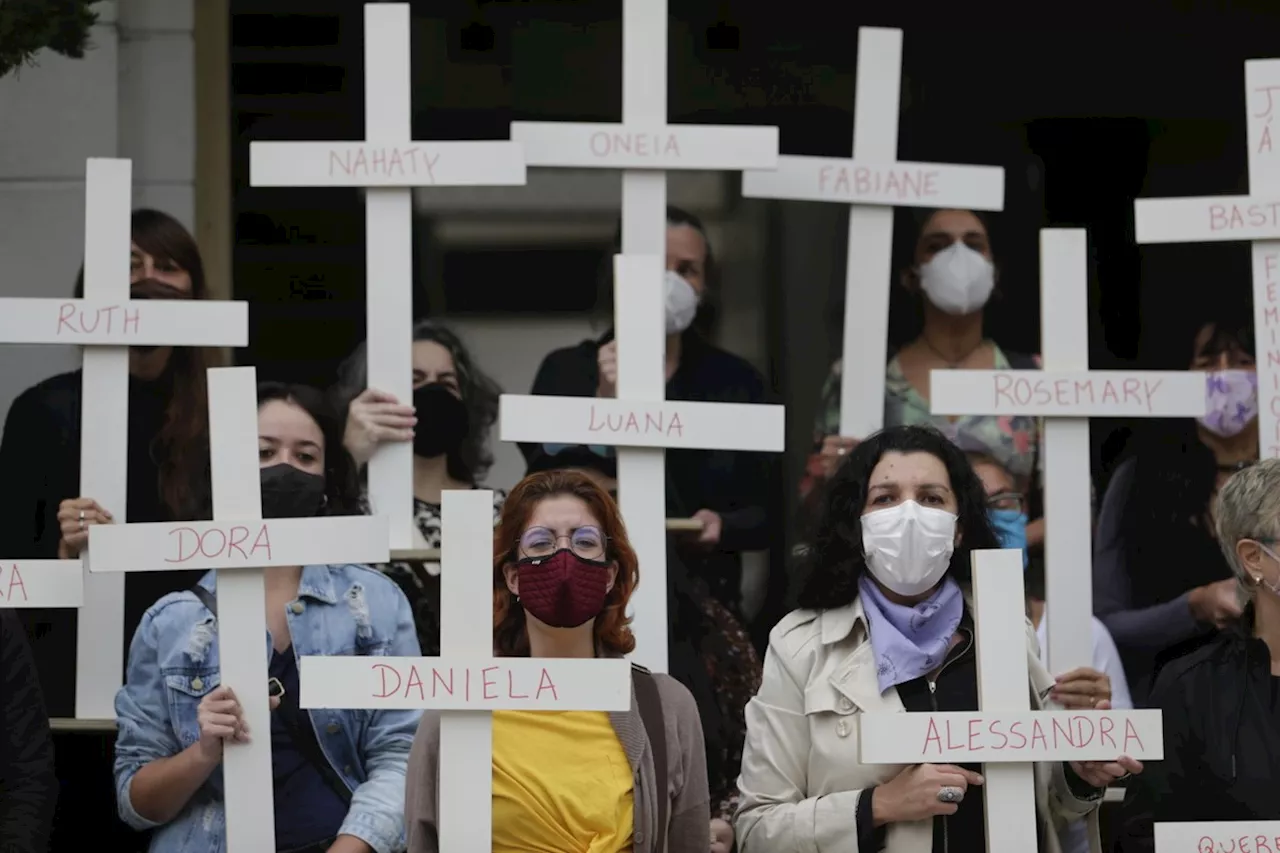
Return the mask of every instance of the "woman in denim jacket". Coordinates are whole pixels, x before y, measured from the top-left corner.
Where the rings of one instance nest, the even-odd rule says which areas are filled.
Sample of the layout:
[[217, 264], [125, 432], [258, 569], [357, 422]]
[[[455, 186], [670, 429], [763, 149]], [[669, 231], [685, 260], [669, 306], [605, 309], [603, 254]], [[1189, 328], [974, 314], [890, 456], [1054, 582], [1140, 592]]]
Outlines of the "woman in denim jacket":
[[[407, 759], [420, 713], [394, 710], [304, 711], [298, 708], [298, 658], [305, 655], [420, 655], [409, 604], [395, 583], [364, 565], [330, 565], [266, 569], [266, 592], [271, 709], [271, 731], [252, 735], [270, 738], [273, 755], [276, 850], [312, 853], [393, 853], [404, 848], [404, 790]], [[214, 572], [209, 572], [194, 589], [165, 596], [146, 612], [131, 644], [126, 683], [115, 700], [119, 730], [116, 748], [115, 777], [119, 814], [133, 828], [154, 830], [149, 849], [154, 853], [216, 853], [226, 849], [221, 764], [224, 739], [247, 741], [250, 735], [232, 689], [220, 685]], [[259, 386], [259, 422], [263, 517], [299, 517], [358, 513], [354, 464], [342, 447], [340, 423], [328, 410], [320, 393], [306, 387], [265, 384]]]

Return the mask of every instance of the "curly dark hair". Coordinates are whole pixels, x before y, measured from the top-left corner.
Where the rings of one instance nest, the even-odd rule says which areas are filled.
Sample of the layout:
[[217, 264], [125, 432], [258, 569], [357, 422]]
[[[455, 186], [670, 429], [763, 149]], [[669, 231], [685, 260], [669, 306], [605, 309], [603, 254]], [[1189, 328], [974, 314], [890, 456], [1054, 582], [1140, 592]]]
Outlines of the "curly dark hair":
[[803, 576], [796, 602], [801, 608], [821, 610], [843, 607], [853, 602], [858, 594], [858, 580], [866, 568], [860, 520], [867, 500], [869, 482], [875, 468], [886, 453], [928, 453], [943, 462], [958, 504], [958, 529], [962, 535], [949, 566], [950, 575], [965, 584], [970, 578], [970, 552], [1001, 547], [988, 519], [984, 488], [964, 452], [931, 426], [899, 426], [886, 429], [867, 438], [855, 448], [824, 488], [817, 527], [801, 566]]
[[[459, 337], [445, 326], [427, 319], [415, 322], [412, 332], [413, 341], [431, 341], [445, 348], [454, 362], [462, 401], [468, 410], [469, 431], [459, 448], [448, 456], [447, 463], [449, 476], [461, 482], [476, 484], [481, 482], [494, 460], [489, 447], [490, 430], [497, 420], [501, 390], [497, 383], [480, 369]], [[344, 424], [351, 401], [367, 388], [367, 345], [363, 342], [339, 368], [338, 380], [330, 394]]]
[[259, 408], [271, 400], [279, 400], [298, 406], [312, 418], [320, 429], [324, 439], [326, 506], [321, 514], [331, 516], [362, 515], [360, 502], [361, 492], [355, 462], [342, 443], [344, 421], [336, 412], [323, 392], [308, 385], [263, 381], [257, 385], [257, 399]]

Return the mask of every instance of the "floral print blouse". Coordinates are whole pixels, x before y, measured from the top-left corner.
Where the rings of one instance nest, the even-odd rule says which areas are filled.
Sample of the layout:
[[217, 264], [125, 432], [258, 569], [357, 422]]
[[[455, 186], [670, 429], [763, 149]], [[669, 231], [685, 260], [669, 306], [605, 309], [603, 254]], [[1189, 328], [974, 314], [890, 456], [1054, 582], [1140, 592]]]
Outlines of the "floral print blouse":
[[[398, 584], [410, 602], [414, 615], [416, 628], [423, 656], [432, 657], [440, 655], [440, 589], [439, 566], [418, 561], [396, 561], [375, 567]], [[414, 522], [426, 542], [426, 548], [437, 549], [441, 546], [442, 517], [440, 504], [426, 502], [414, 497]], [[496, 524], [507, 495], [505, 490], [493, 489], [494, 520]], [[367, 514], [371, 511], [366, 496], [361, 501], [362, 510]]]
[[[964, 416], [956, 418], [931, 414], [929, 403], [907, 382], [896, 355], [886, 366], [884, 423], [886, 427], [904, 425], [927, 425], [935, 427], [966, 452], [978, 452], [990, 455], [1011, 473], [1022, 490], [1026, 491], [1044, 470], [1041, 451], [1042, 419], [1026, 416]], [[821, 470], [817, 455], [824, 437], [839, 434], [841, 382], [841, 361], [836, 361], [824, 385], [815, 425], [815, 445], [801, 482], [801, 497], [807, 500], [821, 480]], [[1009, 359], [999, 346], [993, 343], [995, 370], [1013, 369]], [[1033, 360], [1038, 367], [1041, 361], [1037, 355]]]

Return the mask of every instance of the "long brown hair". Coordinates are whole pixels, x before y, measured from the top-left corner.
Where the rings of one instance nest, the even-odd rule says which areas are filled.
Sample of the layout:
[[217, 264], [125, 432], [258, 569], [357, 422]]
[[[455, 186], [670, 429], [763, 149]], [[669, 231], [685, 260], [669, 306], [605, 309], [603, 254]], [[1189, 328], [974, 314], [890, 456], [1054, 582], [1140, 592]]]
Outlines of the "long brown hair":
[[[173, 347], [166, 371], [171, 375], [172, 383], [162, 426], [152, 443], [152, 454], [158, 465], [160, 497], [175, 520], [187, 520], [209, 511], [210, 487], [206, 372], [208, 368], [221, 366], [221, 352], [214, 348], [192, 347]], [[170, 261], [191, 278], [193, 299], [208, 299], [207, 283], [201, 257], [195, 240], [183, 225], [170, 215], [154, 209], [140, 208], [131, 214], [131, 239], [139, 248], [159, 261]], [[83, 298], [83, 267], [76, 285], [76, 298]]]
[[527, 657], [530, 652], [524, 609], [506, 585], [504, 569], [517, 559], [518, 542], [535, 507], [548, 498], [564, 495], [579, 498], [599, 521], [606, 539], [606, 556], [617, 565], [615, 581], [606, 598], [604, 608], [594, 621], [593, 631], [597, 649], [620, 655], [630, 653], [636, 647], [626, 610], [638, 580], [638, 559], [627, 538], [625, 527], [613, 499], [591, 479], [579, 472], [561, 469], [530, 474], [515, 486], [505, 502], [494, 536], [493, 590], [495, 655]]

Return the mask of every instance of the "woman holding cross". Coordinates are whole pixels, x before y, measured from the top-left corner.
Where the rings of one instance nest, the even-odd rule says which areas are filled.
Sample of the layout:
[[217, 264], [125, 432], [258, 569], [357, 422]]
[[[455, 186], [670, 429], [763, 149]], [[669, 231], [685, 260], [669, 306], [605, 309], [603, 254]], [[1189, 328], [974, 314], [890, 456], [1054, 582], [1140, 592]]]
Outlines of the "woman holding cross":
[[[281, 853], [393, 853], [402, 848], [405, 768], [418, 713], [398, 710], [307, 710], [299, 707], [299, 659], [308, 655], [419, 656], [410, 605], [395, 584], [370, 567], [355, 565], [274, 566], [264, 571], [269, 679], [257, 689], [269, 691], [271, 712], [270, 730], [249, 732], [237, 695], [222, 679], [218, 632], [236, 629], [218, 619], [215, 572], [209, 570], [192, 589], [167, 595], [147, 610], [131, 644], [125, 686], [117, 693], [116, 798], [120, 817], [136, 830], [152, 830], [150, 853], [225, 850], [227, 827], [221, 766], [225, 744], [260, 738], [270, 745], [274, 795], [275, 849]], [[258, 388], [258, 425], [263, 518], [288, 518], [360, 514], [354, 464], [341, 443], [341, 423], [320, 392], [308, 387], [263, 383]]]
[[[982, 777], [975, 766], [920, 764], [901, 768], [860, 763], [856, 713], [974, 711], [979, 708], [974, 626], [968, 589], [970, 552], [1001, 547], [988, 519], [986, 492], [961, 449], [928, 427], [893, 427], [860, 442], [830, 481], [809, 560], [811, 569], [798, 597], [802, 608], [787, 616], [772, 632], [761, 689], [747, 709], [748, 734], [740, 784], [743, 800], [736, 823], [742, 853], [792, 849], [943, 853], [986, 850]], [[1108, 784], [1143, 767], [1135, 760], [1121, 756], [1112, 762], [1054, 762], [1036, 766], [1035, 790], [1041, 850], [1060, 853], [1057, 824], [1094, 813]], [[1109, 709], [1110, 691], [1079, 696], [1065, 678], [1055, 681], [1040, 663], [1034, 630], [1028, 622], [1026, 641], [1031, 695], [1038, 708], [1056, 699], [1068, 707]], [[1091, 691], [1106, 676], [1069, 679]]]
[[[953, 418], [931, 414], [929, 375], [934, 369], [1038, 369], [1038, 357], [1006, 351], [984, 334], [984, 311], [990, 299], [999, 293], [999, 273], [987, 218], [973, 210], [923, 210], [917, 214], [918, 231], [911, 264], [900, 276], [901, 287], [917, 300], [923, 324], [918, 335], [892, 356], [885, 369], [884, 426], [915, 424], [933, 426], [966, 450], [990, 454], [1014, 475], [1018, 491], [1031, 497], [1031, 519], [1026, 529], [1027, 547], [1034, 552], [1042, 547], [1044, 530], [1038, 482], [1044, 464], [1040, 452], [1041, 427], [1037, 419], [1023, 416], [969, 416]], [[801, 498], [813, 515], [821, 490], [819, 486], [829, 479], [858, 440], [840, 436], [841, 374], [845, 366], [837, 361], [823, 386], [815, 427], [815, 446], [800, 485]], [[871, 365], [851, 365], [848, 369], [869, 370]]]
[[[494, 711], [492, 726], [492, 853], [707, 853], [713, 843], [703, 737], [697, 706], [689, 691], [672, 677], [633, 667], [631, 710], [613, 713], [577, 711]], [[581, 472], [555, 470], [529, 475], [511, 490], [493, 539], [494, 655], [502, 657], [563, 658], [623, 657], [636, 647], [626, 610], [639, 578], [638, 562], [615, 504], [593, 478]], [[407, 775], [406, 806], [408, 853], [454, 853], [439, 849], [440, 711], [425, 711], [415, 737]]]

